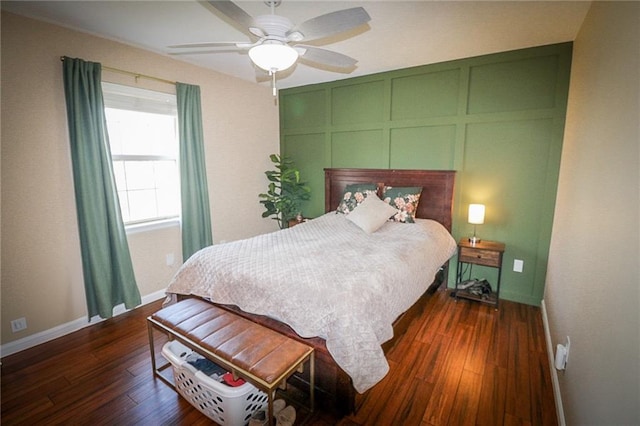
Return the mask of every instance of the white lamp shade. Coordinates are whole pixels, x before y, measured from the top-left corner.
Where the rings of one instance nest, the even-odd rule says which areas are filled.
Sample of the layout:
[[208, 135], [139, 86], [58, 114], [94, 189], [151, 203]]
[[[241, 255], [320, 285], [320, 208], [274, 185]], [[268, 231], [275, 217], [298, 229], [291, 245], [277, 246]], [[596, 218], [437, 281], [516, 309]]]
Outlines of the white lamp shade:
[[470, 204], [468, 212], [468, 222], [471, 224], [484, 224], [485, 209], [485, 205], [481, 204]]
[[293, 65], [298, 58], [298, 52], [287, 44], [266, 44], [266, 43], [254, 47], [249, 50], [248, 54], [252, 61], [259, 67], [267, 71], [281, 71], [287, 69]]

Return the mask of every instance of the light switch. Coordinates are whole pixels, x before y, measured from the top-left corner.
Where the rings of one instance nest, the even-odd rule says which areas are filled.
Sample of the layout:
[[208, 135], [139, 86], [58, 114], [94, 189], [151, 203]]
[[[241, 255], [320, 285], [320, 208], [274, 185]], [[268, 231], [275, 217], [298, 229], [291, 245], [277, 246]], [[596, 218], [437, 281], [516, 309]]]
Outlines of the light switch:
[[523, 260], [515, 259], [514, 258], [513, 271], [518, 272], [523, 272], [523, 268], [524, 262]]

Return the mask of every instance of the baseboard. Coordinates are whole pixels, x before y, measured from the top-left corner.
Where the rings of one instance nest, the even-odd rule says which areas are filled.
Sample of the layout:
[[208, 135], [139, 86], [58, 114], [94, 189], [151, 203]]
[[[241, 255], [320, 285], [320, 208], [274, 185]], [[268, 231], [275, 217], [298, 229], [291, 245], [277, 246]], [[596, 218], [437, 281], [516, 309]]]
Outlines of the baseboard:
[[558, 373], [555, 367], [554, 359], [553, 346], [550, 331], [548, 319], [545, 302], [543, 299], [541, 302], [541, 311], [545, 336], [548, 357], [552, 380], [553, 389], [557, 415], [558, 423], [561, 426], [566, 426], [560, 388], [559, 384]]
[[[81, 329], [95, 324], [105, 320], [97, 316], [88, 321], [86, 317], [77, 319], [72, 321], [41, 332], [36, 333], [18, 340], [10, 342], [0, 346], [0, 356], [4, 357], [38, 345]], [[159, 290], [159, 291], [146, 295], [141, 298], [142, 305], [144, 305], [166, 297], [165, 290]], [[127, 311], [123, 304], [114, 307], [114, 317]]]
[[500, 299], [512, 301], [518, 303], [525, 304], [533, 306], [540, 306], [540, 302], [541, 302], [538, 298], [531, 296], [524, 295], [519, 293], [504, 291], [501, 288], [500, 295]]

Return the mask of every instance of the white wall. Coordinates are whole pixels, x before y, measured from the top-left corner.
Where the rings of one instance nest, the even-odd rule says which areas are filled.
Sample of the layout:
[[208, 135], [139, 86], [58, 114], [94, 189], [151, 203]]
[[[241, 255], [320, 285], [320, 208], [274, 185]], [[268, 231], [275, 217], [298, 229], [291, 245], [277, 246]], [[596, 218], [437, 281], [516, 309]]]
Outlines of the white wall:
[[[210, 196], [214, 241], [239, 239], [275, 230], [275, 221], [261, 218], [262, 209], [257, 195], [268, 186], [263, 171], [272, 168], [268, 155], [279, 151], [278, 110], [268, 88], [184, 63], [171, 58], [56, 26], [2, 12], [2, 77], [1, 110], [2, 250], [1, 292], [2, 296], [2, 344], [21, 339], [87, 317], [79, 246], [60, 56], [77, 57], [107, 66], [201, 86], [201, 91], [207, 174]], [[161, 292], [181, 262], [180, 229], [174, 228], [129, 235], [129, 243], [138, 285], [143, 296]], [[175, 93], [175, 86], [103, 71], [104, 80]], [[10, 331], [10, 321], [20, 317], [27, 318], [28, 330], [16, 333]], [[176, 264], [166, 266], [166, 256], [169, 252], [175, 254]]]
[[640, 425], [640, 228], [640, 156], [639, 152], [640, 92], [640, 2], [594, 2], [575, 42], [566, 126], [545, 296], [553, 347], [570, 335], [571, 347], [566, 371], [558, 373], [566, 423], [570, 425]]

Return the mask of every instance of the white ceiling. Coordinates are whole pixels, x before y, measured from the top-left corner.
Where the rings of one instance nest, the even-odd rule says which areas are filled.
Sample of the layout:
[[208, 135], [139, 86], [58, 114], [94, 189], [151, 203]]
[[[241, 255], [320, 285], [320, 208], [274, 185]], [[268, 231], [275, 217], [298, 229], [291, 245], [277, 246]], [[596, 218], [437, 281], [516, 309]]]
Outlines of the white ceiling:
[[[345, 74], [315, 68], [299, 63], [277, 79], [279, 88], [293, 87], [492, 53], [574, 40], [591, 3], [584, 1], [409, 1], [398, 0], [373, 1], [284, 0], [275, 13], [287, 17], [295, 23], [300, 23], [319, 15], [356, 6], [363, 6], [372, 18], [368, 24], [348, 33], [350, 38], [335, 37], [326, 44], [313, 44], [354, 57], [359, 61], [354, 72]], [[196, 1], [1, 1], [3, 10], [43, 20], [166, 55], [168, 45], [210, 41], [248, 41], [248, 37], [230, 25], [204, 5]], [[171, 57], [254, 82], [261, 80], [245, 52], [214, 53]], [[270, 9], [261, 1], [235, 1], [239, 6], [252, 16], [270, 14]]]

